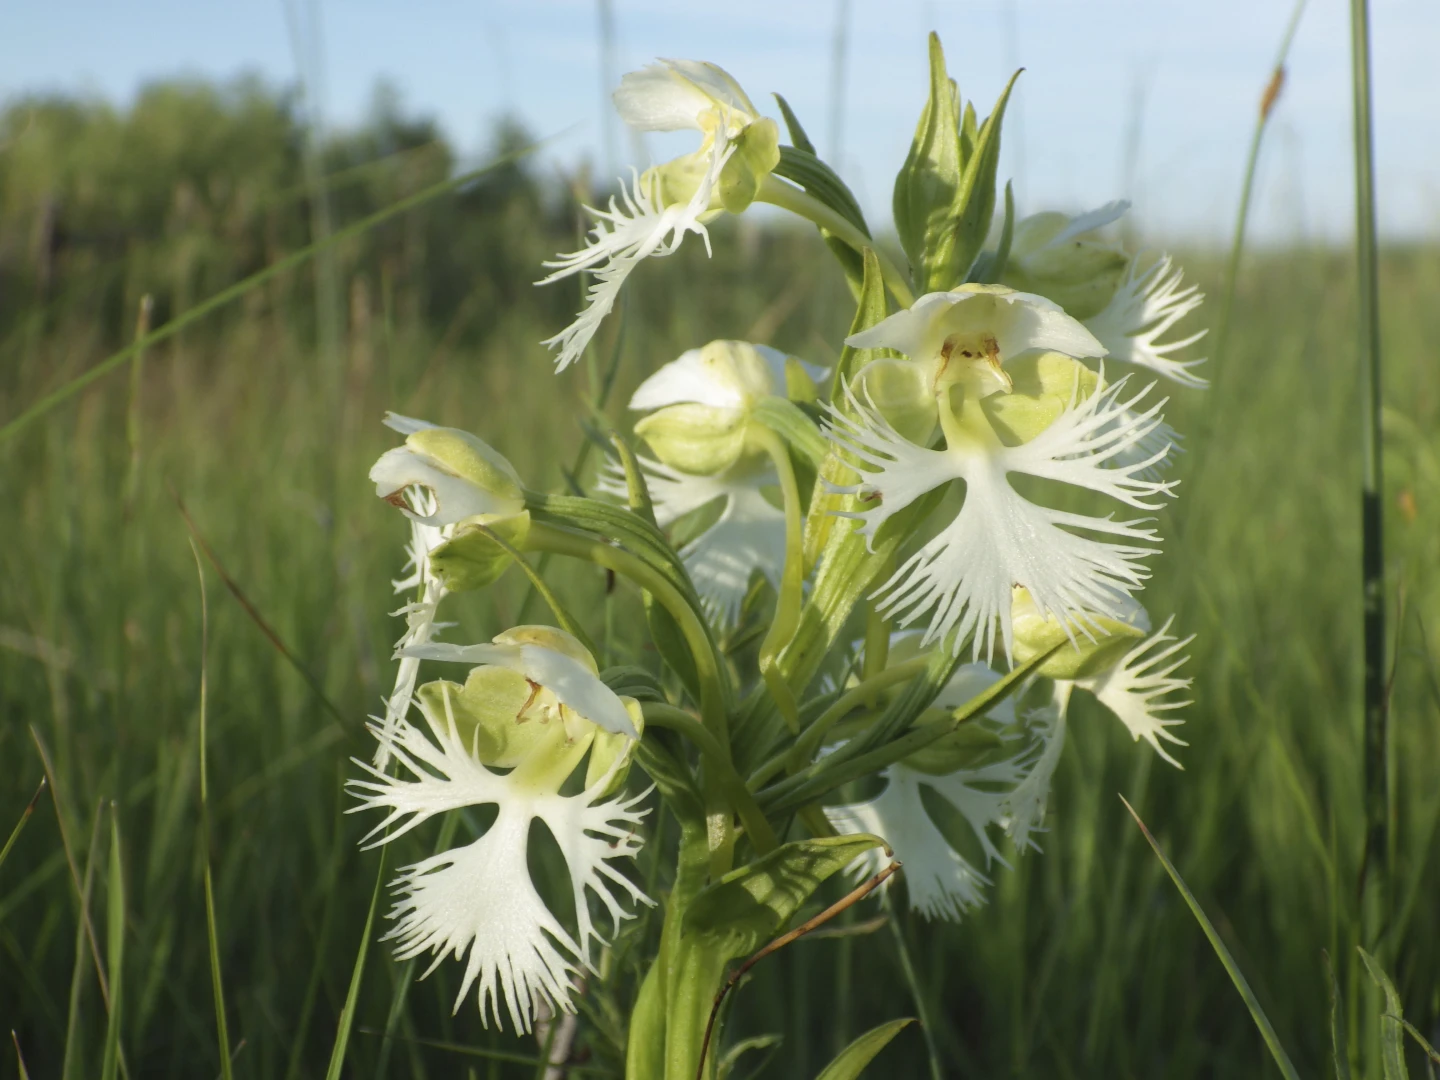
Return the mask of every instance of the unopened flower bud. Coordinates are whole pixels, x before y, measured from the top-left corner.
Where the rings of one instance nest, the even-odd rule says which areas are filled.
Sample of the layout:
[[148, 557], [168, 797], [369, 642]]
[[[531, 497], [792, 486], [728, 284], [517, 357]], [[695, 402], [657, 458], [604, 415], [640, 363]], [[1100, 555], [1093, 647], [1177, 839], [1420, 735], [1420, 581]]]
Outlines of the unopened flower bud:
[[431, 550], [428, 556], [430, 569], [443, 583], [448, 592], [472, 591], [487, 586], [497, 580], [513, 561], [512, 555], [495, 540], [496, 535], [513, 549], [522, 546], [528, 533], [531, 519], [527, 510], [517, 514], [507, 515], [480, 515], [457, 522], [452, 536]]
[[437, 527], [478, 515], [510, 516], [524, 510], [524, 494], [520, 479], [511, 463], [477, 436], [457, 429], [438, 427], [398, 418], [393, 425], [408, 431], [405, 445], [385, 452], [369, 472], [380, 497], [397, 504], [405, 488], [415, 486], [427, 489], [435, 498], [435, 510], [428, 515], [414, 514], [416, 519]]

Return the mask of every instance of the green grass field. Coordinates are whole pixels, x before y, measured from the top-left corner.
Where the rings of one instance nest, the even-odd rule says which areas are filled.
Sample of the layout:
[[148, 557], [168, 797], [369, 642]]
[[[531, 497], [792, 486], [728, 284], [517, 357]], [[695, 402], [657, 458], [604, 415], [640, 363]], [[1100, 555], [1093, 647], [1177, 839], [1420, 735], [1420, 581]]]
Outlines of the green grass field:
[[[208, 853], [235, 1076], [323, 1077], [380, 865], [340, 786], [370, 750], [360, 724], [388, 690], [403, 525], [374, 495], [365, 470], [394, 439], [378, 422], [387, 408], [473, 430], [510, 457], [532, 486], [559, 488], [597, 413], [624, 424], [622, 404], [645, 372], [717, 336], [767, 340], [822, 364], [834, 359], [852, 311], [842, 275], [816, 236], [741, 223], [715, 226], [715, 262], [696, 245], [636, 273], [644, 282], [595, 351], [620, 350], [619, 378], [602, 406], [584, 369], [554, 377], [539, 339], [559, 330], [578, 300], [573, 283], [535, 291], [539, 260], [569, 244], [572, 213], [511, 166], [277, 278], [118, 370], [0, 444], [0, 841], [9, 834], [47, 771], [52, 781], [0, 868], [0, 1028], [13, 1031], [29, 1077], [101, 1077], [111, 1037], [128, 1078], [220, 1075], [205, 914], [200, 776], [202, 673], [208, 731]], [[1145, 603], [1196, 636], [1182, 773], [1158, 761], [1090, 702], [1079, 703], [1041, 846], [997, 875], [989, 906], [954, 927], [862, 906], [841, 940], [804, 941], [764, 964], [739, 991], [731, 1039], [777, 1033], [784, 1041], [738, 1059], [735, 1078], [773, 1054], [762, 1076], [809, 1077], [858, 1031], [916, 1009], [896, 948], [903, 939], [953, 1077], [1258, 1077], [1278, 1075], [1235, 987], [1117, 796], [1124, 794], [1155, 833], [1236, 957], [1303, 1077], [1332, 1077], [1328, 952], [1342, 981], [1341, 1027], [1365, 1041], [1363, 974], [1355, 960], [1361, 848], [1359, 426], [1353, 262], [1345, 251], [1297, 248], [1246, 255], [1227, 352], [1209, 363], [1210, 391], [1173, 393], [1169, 419], [1186, 434], [1180, 499], [1161, 516], [1167, 549]], [[78, 121], [42, 129], [65, 154], [12, 146], [0, 172], [0, 423], [126, 343], [144, 292], [157, 296], [156, 325], [304, 242], [307, 203], [288, 149], [253, 189], [217, 190], [228, 157], [272, 137], [258, 120], [223, 148], [155, 144], [153, 172], [127, 186], [101, 166], [124, 157]], [[1440, 250], [1383, 251], [1388, 596], [1394, 667], [1390, 717], [1394, 853], [1381, 955], [1418, 1030], [1440, 1042]], [[343, 1076], [536, 1076], [536, 1042], [482, 1028], [471, 1002], [450, 1014], [457, 973], [445, 966], [418, 983], [379, 946], [370, 951]], [[425, 131], [393, 136], [336, 149], [328, 171], [383, 163], [334, 195], [339, 226], [443, 176], [451, 162]], [[606, 649], [637, 639], [634, 597], [607, 594], [604, 577], [570, 568], [570, 594]], [[610, 1045], [633, 985], [619, 950], [617, 1003], [598, 999], [581, 1026], [591, 1075], [619, 1075]], [[474, 641], [521, 620], [527, 589], [516, 572], [467, 604]], [[49, 279], [40, 280], [31, 232], [42, 193], [54, 191], [70, 233], [45, 248]], [[925, 1046], [913, 1030], [897, 1039], [876, 1074], [924, 1076]], [[1218, 297], [1224, 258], [1179, 252], [1189, 273]], [[180, 500], [243, 603], [191, 544]], [[389, 862], [428, 853], [435, 834], [421, 829]], [[23, 1076], [15, 1046], [0, 1049], [0, 1078]], [[1411, 1044], [1411, 1076], [1435, 1075]]]

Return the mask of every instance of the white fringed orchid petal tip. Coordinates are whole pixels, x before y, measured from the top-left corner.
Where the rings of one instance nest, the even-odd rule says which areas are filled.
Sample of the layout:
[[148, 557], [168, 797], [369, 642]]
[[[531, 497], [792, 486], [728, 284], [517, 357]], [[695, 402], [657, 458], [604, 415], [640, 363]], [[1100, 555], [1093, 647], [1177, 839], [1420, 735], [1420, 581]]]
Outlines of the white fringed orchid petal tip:
[[1183, 361], [1172, 359], [1171, 355], [1199, 341], [1208, 331], [1203, 329], [1186, 337], [1163, 343], [1159, 341], [1178, 321], [1201, 305], [1205, 297], [1196, 284], [1182, 287], [1183, 272], [1167, 254], [1142, 269], [1140, 256], [1134, 258], [1115, 295], [1105, 309], [1085, 322], [1086, 327], [1101, 341], [1109, 358], [1143, 367], [1184, 386], [1200, 389], [1208, 387], [1208, 381], [1194, 371], [1206, 358]]

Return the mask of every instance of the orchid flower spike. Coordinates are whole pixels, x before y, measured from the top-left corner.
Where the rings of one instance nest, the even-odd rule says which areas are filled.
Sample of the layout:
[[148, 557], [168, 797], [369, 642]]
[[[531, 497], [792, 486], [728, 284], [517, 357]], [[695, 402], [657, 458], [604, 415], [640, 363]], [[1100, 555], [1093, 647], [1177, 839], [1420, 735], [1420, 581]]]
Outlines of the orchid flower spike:
[[1122, 722], [1135, 740], [1145, 739], [1162, 758], [1179, 769], [1184, 767], [1162, 746], [1161, 739], [1178, 746], [1188, 745], [1169, 730], [1184, 721], [1168, 715], [1191, 704], [1188, 700], [1177, 700], [1173, 695], [1188, 688], [1193, 680], [1175, 675], [1188, 659], [1182, 652], [1194, 640], [1194, 635], [1179, 640], [1170, 633], [1173, 616], [1153, 635], [1149, 615], [1141, 605], [1128, 598], [1120, 605], [1120, 618], [1093, 617], [1088, 621], [1094, 632], [1087, 638], [1052, 616], [1043, 616], [1025, 589], [1014, 590], [1014, 618], [1017, 660], [1024, 662], [1059, 645], [1057, 651], [1036, 670], [1039, 675], [1055, 679], [1066, 703], [1072, 686], [1091, 693]]
[[[983, 764], [978, 756], [1003, 744], [999, 734], [1015, 727], [1015, 708], [1008, 698], [978, 721], [964, 726], [946, 740], [954, 743], [896, 764], [881, 774], [886, 786], [878, 796], [861, 803], [828, 807], [824, 811], [833, 828], [843, 834], [868, 832], [883, 837], [903, 866], [911, 906], [928, 918], [958, 920], [965, 911], [984, 903], [991, 863], [1008, 866], [991, 835], [991, 827], [1002, 824], [1009, 795], [1023, 781], [1033, 754], [1026, 750]], [[998, 681], [1000, 676], [981, 663], [961, 666], [932, 706], [939, 713], [960, 706]], [[983, 869], [956, 850], [926, 808], [923, 791], [928, 789], [929, 798], [945, 803], [970, 827], [984, 860]], [[861, 855], [849, 869], [858, 881], [877, 873], [890, 860], [876, 851]]]
[[[1110, 385], [1074, 358], [1104, 351], [1091, 334], [1049, 300], [996, 286], [967, 286], [957, 292], [925, 295], [914, 306], [847, 340], [851, 345], [896, 348], [909, 358], [875, 360], [859, 372], [842, 407], [830, 406], [829, 434], [860, 476], [857, 483], [836, 489], [858, 497], [848, 512], [870, 542], [890, 518], [930, 491], [964, 480], [964, 499], [950, 524], [906, 560], [878, 590], [881, 613], [907, 626], [929, 613], [925, 643], [952, 636], [954, 649], [971, 639], [974, 658], [993, 658], [997, 626], [1005, 653], [1013, 657], [1011, 590], [1017, 584], [1027, 588], [1040, 610], [1086, 630], [1091, 615], [1114, 617], [1119, 603], [1149, 576], [1141, 561], [1156, 550], [1157, 534], [1140, 519], [1116, 521], [1112, 515], [1090, 516], [1041, 506], [1017, 492], [1009, 477], [1017, 473], [1083, 488], [1142, 511], [1156, 510], [1175, 485], [1145, 476], [1169, 453], [1168, 444], [1143, 457], [1134, 450], [1156, 434], [1164, 401], [1140, 406], [1148, 387], [1130, 393], [1125, 379]], [[944, 445], [936, 450], [928, 445], [938, 421]]]
[[[633, 914], [623, 901], [652, 903], [611, 861], [637, 853], [642, 794], [627, 798], [619, 793], [643, 721], [638, 702], [616, 696], [598, 677], [593, 658], [575, 638], [552, 627], [515, 627], [488, 644], [465, 646], [430, 644], [406, 650], [417, 658], [476, 663], [463, 685], [441, 681], [423, 686], [416, 694], [428, 731], [406, 722], [392, 738], [392, 753], [408, 777], [394, 776], [361, 762], [369, 777], [348, 783], [360, 803], [349, 812], [381, 808], [389, 813], [366, 837], [367, 848], [388, 843], [436, 815], [470, 806], [495, 805], [495, 822], [476, 840], [403, 868], [393, 885], [398, 897], [389, 915], [396, 923], [384, 938], [395, 941], [399, 960], [435, 953], [427, 975], [449, 954], [466, 961], [454, 1009], [477, 983], [481, 1021], [501, 1023], [502, 1002], [516, 1030], [528, 1032], [541, 1007], [573, 1012], [572, 982], [590, 962], [593, 943], [605, 943], [591, 912], [591, 896], [598, 901], [614, 930]], [[573, 935], [544, 903], [532, 879], [526, 858], [531, 827], [537, 820], [547, 827], [563, 855], [572, 890], [576, 925]], [[588, 756], [583, 791], [562, 796], [561, 787]]]
[[[667, 528], [696, 511], [723, 499], [719, 518], [679, 552], [702, 600], [720, 625], [734, 625], [754, 571], [760, 571], [777, 589], [785, 560], [785, 514], [764, 495], [780, 482], [769, 457], [749, 445], [747, 427], [750, 410], [768, 395], [785, 396], [788, 387], [810, 397], [825, 371], [767, 346], [721, 340], [683, 354], [644, 380], [629, 402], [631, 410], [655, 410], [635, 426], [657, 457], [641, 462], [659, 526]], [[627, 494], [624, 476], [614, 466], [600, 478], [599, 490], [623, 498]]]
[[1183, 273], [1167, 254], [1147, 261], [1142, 255], [1129, 256], [1121, 245], [1100, 238], [1096, 231], [1118, 220], [1129, 208], [1129, 202], [1116, 201], [1075, 217], [1052, 211], [1030, 216], [1017, 224], [1003, 279], [1007, 285], [1037, 293], [1061, 304], [1067, 313], [1080, 320], [1103, 343], [1109, 359], [1145, 368], [1182, 385], [1202, 389], [1208, 382], [1193, 371], [1206, 360], [1179, 361], [1170, 356], [1203, 338], [1205, 330], [1167, 342], [1160, 341], [1183, 317], [1199, 307], [1205, 298], [1196, 285], [1182, 286]]
[[437, 621], [437, 608], [448, 590], [431, 565], [430, 554], [450, 539], [456, 522], [479, 515], [485, 521], [516, 514], [524, 509], [523, 489], [511, 463], [470, 433], [387, 412], [385, 425], [406, 436], [406, 445], [385, 452], [369, 471], [379, 496], [402, 510], [410, 520], [411, 533], [404, 576], [392, 582], [395, 592], [411, 597], [395, 614], [406, 616], [406, 628], [396, 645], [400, 658], [394, 687], [385, 704], [374, 764], [384, 770], [389, 760], [390, 739], [410, 711], [420, 663], [403, 650], [428, 644], [445, 625]]
[[612, 197], [607, 211], [586, 207], [596, 221], [587, 246], [543, 264], [553, 271], [538, 284], [547, 284], [589, 269], [595, 278], [587, 293], [588, 305], [568, 327], [543, 343], [557, 352], [557, 371], [578, 360], [604, 317], [609, 313], [628, 274], [647, 257], [664, 257], [676, 251], [688, 232], [702, 236], [709, 252], [709, 237], [705, 222], [721, 212], [740, 213], [753, 201], [765, 176], [779, 164], [778, 128], [773, 120], [762, 118], [741, 87], [727, 72], [712, 63], [684, 60], [663, 60], [624, 77], [613, 99], [622, 118], [634, 128], [651, 131], [698, 130], [704, 136], [699, 150], [634, 177], [628, 188], [622, 180], [619, 203]]

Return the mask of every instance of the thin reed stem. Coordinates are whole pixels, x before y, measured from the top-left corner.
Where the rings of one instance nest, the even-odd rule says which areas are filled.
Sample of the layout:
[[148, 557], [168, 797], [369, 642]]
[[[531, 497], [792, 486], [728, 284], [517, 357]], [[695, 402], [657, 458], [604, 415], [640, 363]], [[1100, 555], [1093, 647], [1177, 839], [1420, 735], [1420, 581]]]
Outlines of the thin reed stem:
[[1361, 875], [1363, 941], [1384, 962], [1379, 944], [1390, 894], [1389, 815], [1386, 692], [1381, 420], [1381, 348], [1378, 302], [1378, 267], [1367, 0], [1350, 0], [1356, 213], [1357, 288], [1361, 395], [1362, 490], [1361, 495], [1364, 692], [1363, 729], [1365, 844]]

